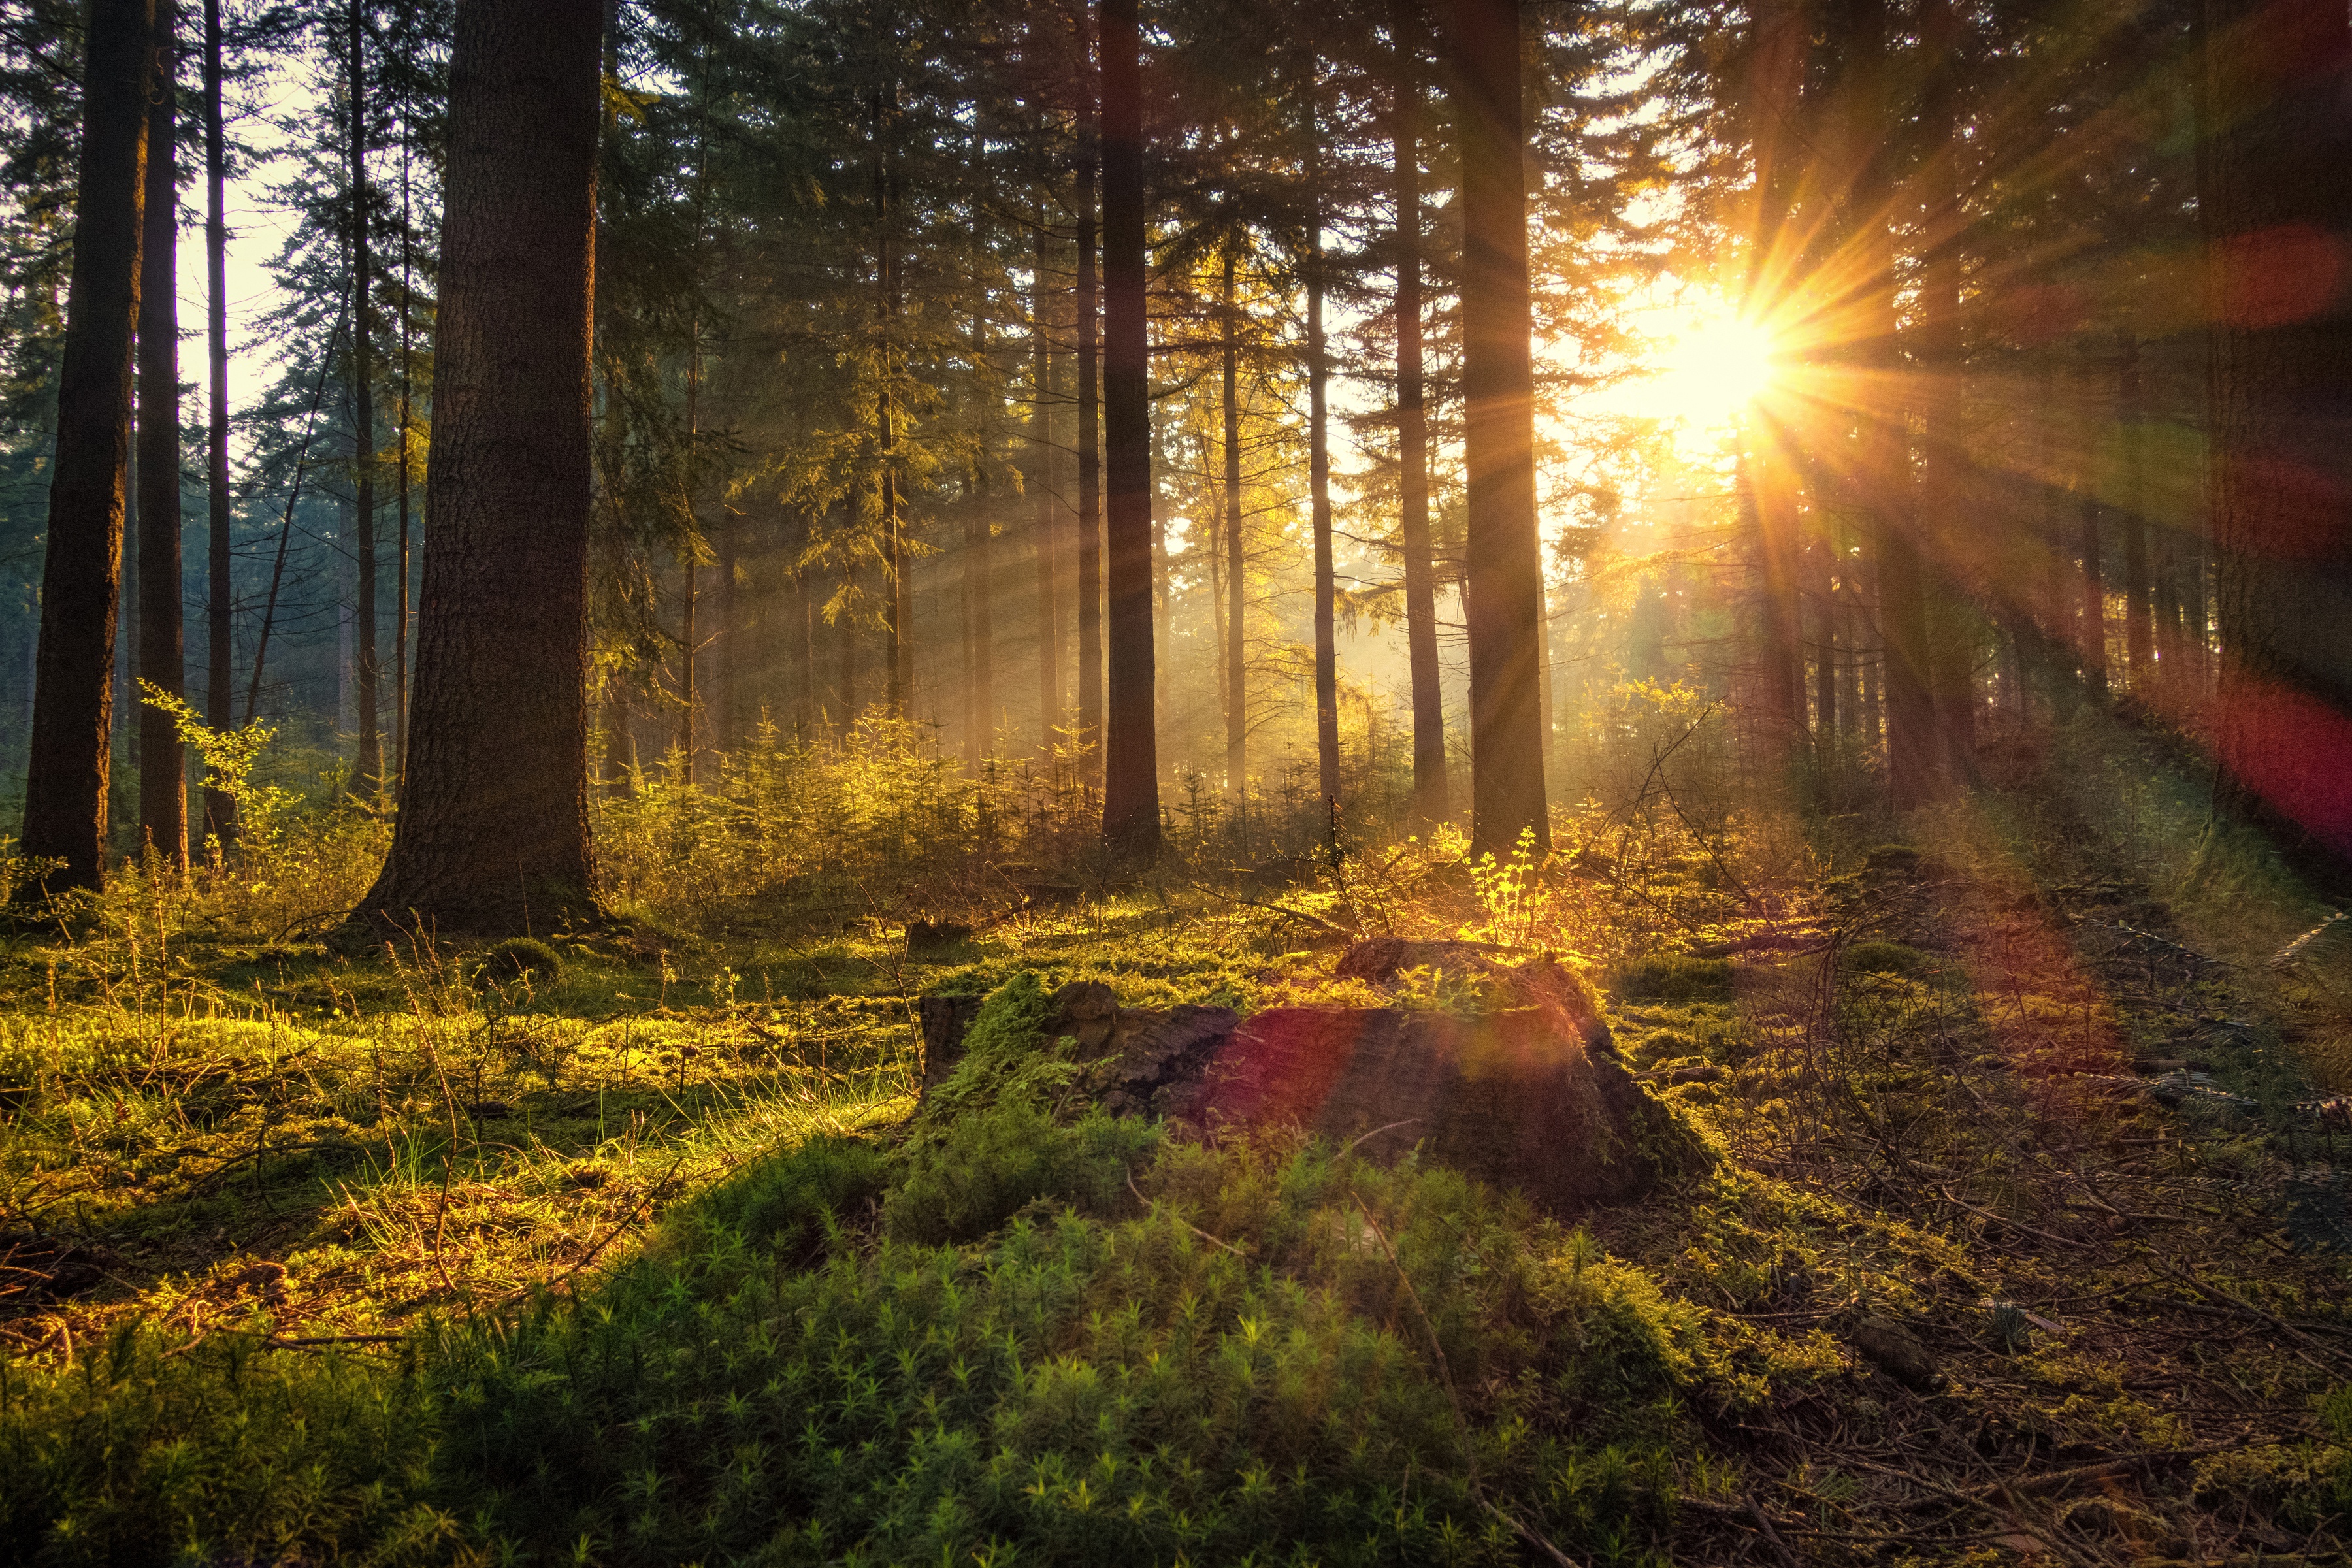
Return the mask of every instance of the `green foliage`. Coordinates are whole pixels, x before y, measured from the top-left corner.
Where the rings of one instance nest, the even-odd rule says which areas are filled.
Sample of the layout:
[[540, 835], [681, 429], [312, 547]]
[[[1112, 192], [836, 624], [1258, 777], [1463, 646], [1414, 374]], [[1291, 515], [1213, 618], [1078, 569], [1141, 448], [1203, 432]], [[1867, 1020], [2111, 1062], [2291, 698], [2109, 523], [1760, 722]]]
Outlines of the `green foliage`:
[[[603, 1562], [1134, 1562], [1520, 1563], [1525, 1547], [1478, 1500], [1507, 1495], [1522, 1519], [1566, 1549], [1639, 1561], [1670, 1510], [1668, 1397], [1689, 1375], [1688, 1325], [1590, 1246], [1571, 1262], [1557, 1232], [1444, 1171], [1384, 1171], [1322, 1151], [1163, 1145], [1134, 1176], [1139, 1195], [1092, 1213], [1037, 1206], [961, 1249], [886, 1237], [803, 1271], [705, 1209], [692, 1234], [577, 1310], [552, 1306], [509, 1333], [471, 1333], [436, 1375], [455, 1389], [436, 1464], [454, 1493], [478, 1502], [494, 1550], [541, 1560], [581, 1550]], [[1091, 1119], [1058, 1132], [1106, 1162], [1126, 1155]], [[1021, 1156], [993, 1135], [963, 1147], [965, 1161]], [[781, 1162], [838, 1158], [813, 1146]]]
[[921, 1242], [962, 1242], [982, 1237], [1032, 1203], [1048, 1201], [1090, 1215], [1106, 1216], [1125, 1211], [1132, 1202], [1129, 1184], [1133, 1168], [1149, 1163], [1162, 1139], [1158, 1125], [1092, 1111], [1072, 1125], [1061, 1127], [1032, 1101], [1012, 1100], [967, 1111], [950, 1123], [945, 1138], [911, 1152], [903, 1183], [883, 1207], [886, 1227], [896, 1239]]
[[250, 1335], [232, 1334], [168, 1354], [166, 1335], [128, 1322], [109, 1340], [63, 1367], [9, 1357], [0, 1363], [0, 1554], [11, 1563], [118, 1568], [169, 1563], [342, 1561], [371, 1564], [445, 1562], [466, 1556], [457, 1522], [426, 1501], [432, 1405], [413, 1360], [387, 1367], [348, 1357], [264, 1352]]
[[1727, 1000], [1731, 993], [1732, 967], [1728, 959], [1700, 958], [1680, 953], [1656, 953], [1632, 959], [1617, 966], [1609, 976], [1608, 990], [1622, 1002], [1685, 1003], [1703, 1000]]

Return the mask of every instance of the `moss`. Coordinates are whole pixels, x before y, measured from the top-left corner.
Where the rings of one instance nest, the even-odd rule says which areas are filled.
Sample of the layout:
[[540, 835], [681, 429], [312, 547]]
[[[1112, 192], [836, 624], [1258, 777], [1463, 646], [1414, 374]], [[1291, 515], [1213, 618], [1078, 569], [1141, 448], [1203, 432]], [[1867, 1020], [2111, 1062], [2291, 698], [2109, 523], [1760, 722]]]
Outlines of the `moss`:
[[1918, 974], [1931, 967], [1936, 961], [1928, 954], [1900, 942], [1874, 940], [1856, 942], [1846, 947], [1841, 956], [1842, 966], [1850, 973], [1910, 976]]
[[1658, 953], [1625, 961], [1609, 977], [1609, 991], [1621, 1002], [1656, 1002], [1685, 1003], [1701, 1000], [1727, 1000], [1731, 994], [1732, 966], [1728, 959], [1695, 957], [1687, 954]]
[[509, 938], [483, 951], [473, 972], [477, 985], [506, 985], [523, 980], [536, 986], [551, 984], [561, 979], [564, 964], [556, 951], [546, 942], [529, 937]]

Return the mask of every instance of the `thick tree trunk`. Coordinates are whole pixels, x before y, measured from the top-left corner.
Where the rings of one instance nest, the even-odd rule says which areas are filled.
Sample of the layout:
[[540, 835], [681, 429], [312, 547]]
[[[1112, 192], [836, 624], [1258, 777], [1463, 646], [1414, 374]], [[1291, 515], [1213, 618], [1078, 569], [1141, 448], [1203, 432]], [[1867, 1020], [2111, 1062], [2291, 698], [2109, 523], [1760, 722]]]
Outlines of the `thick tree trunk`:
[[[1310, 221], [1307, 267], [1310, 507], [1314, 574], [1314, 671], [1319, 793], [1328, 818], [1336, 825], [1341, 784], [1336, 668], [1336, 576], [1332, 509], [1329, 489], [1328, 359], [1325, 325], [1319, 211]], [[1318, 160], [1309, 153], [1309, 183], [1319, 180]], [[1336, 837], [1329, 847], [1335, 858], [1339, 850]]]
[[2352, 24], [2339, 0], [2208, 0], [2212, 141], [2208, 233], [2219, 318], [2212, 334], [2213, 509], [2221, 655], [2217, 742], [2233, 793], [2299, 831], [2343, 864], [2352, 860], [2352, 296], [2343, 286], [2345, 258], [2352, 245]]
[[[207, 490], [208, 496], [206, 721], [215, 727], [229, 728], [233, 703], [233, 568], [228, 454], [228, 366], [225, 204], [226, 165], [220, 0], [205, 0], [205, 50], [204, 62], [207, 205], [206, 228], [208, 368]], [[205, 833], [226, 849], [236, 839], [235, 801], [222, 790], [207, 787], [205, 792]]]
[[353, 276], [352, 435], [356, 500], [354, 546], [356, 582], [355, 661], [357, 751], [351, 781], [353, 791], [380, 792], [383, 780], [379, 714], [380, 674], [377, 637], [377, 547], [375, 529], [375, 436], [373, 404], [373, 308], [371, 273], [371, 242], [365, 164], [364, 43], [360, 0], [351, 0], [347, 14], [350, 231]]
[[1247, 756], [1246, 565], [1242, 495], [1241, 422], [1238, 366], [1239, 312], [1235, 238], [1229, 236], [1224, 249], [1221, 296], [1223, 377], [1222, 389], [1223, 505], [1225, 570], [1226, 786], [1229, 797], [1238, 806], [1245, 802]]
[[[1082, 740], [1093, 754], [1102, 744], [1103, 673], [1101, 495], [1098, 414], [1099, 390], [1099, 310], [1097, 268], [1097, 199], [1099, 113], [1091, 64], [1081, 60], [1082, 99], [1077, 191], [1077, 410], [1078, 534], [1077, 553], [1078, 705]], [[1087, 763], [1090, 777], [1098, 759]]]
[[1895, 300], [1895, 249], [1888, 225], [1887, 0], [1848, 0], [1848, 158], [1854, 167], [1852, 209], [1862, 217], [1853, 244], [1860, 261], [1859, 333], [1852, 353], [1862, 373], [1855, 413], [1862, 430], [1857, 486], [1874, 546], [1880, 638], [1885, 656], [1884, 700], [1890, 794], [1898, 809], [1913, 808], [1932, 795], [1939, 745], [1931, 689], [1924, 584], [1914, 520], [1903, 408], [1885, 405], [1899, 365]]
[[1409, 671], [1413, 733], [1413, 821], [1423, 826], [1444, 820], [1449, 809], [1431, 531], [1422, 312], [1420, 161], [1422, 103], [1418, 54], [1405, 40], [1411, 18], [1410, 7], [1400, 5], [1396, 9], [1399, 48], [1391, 129], [1395, 176], [1397, 294], [1395, 300], [1400, 479], [1400, 540], [1403, 560]]
[[[158, 0], [156, 17], [157, 79], [149, 120], [142, 274], [157, 284], [142, 290], [138, 339], [139, 571], [138, 675], [140, 679], [174, 697], [184, 696], [185, 680], [182, 601], [174, 132], [177, 45], [173, 0]], [[189, 855], [184, 751], [172, 716], [140, 701], [140, 816], [142, 838], [172, 867], [184, 870]]]
[[87, 37], [83, 125], [47, 521], [35, 701], [20, 848], [26, 858], [65, 862], [38, 885], [46, 893], [100, 885], [108, 825], [112, 689], [132, 401], [131, 348], [139, 305], [154, 0], [93, 0]]
[[436, 342], [436, 426], [425, 485], [436, 540], [425, 564], [409, 779], [388, 862], [358, 912], [377, 926], [482, 934], [547, 929], [600, 913], [587, 807], [586, 571], [591, 497], [590, 375], [602, 9], [597, 0], [459, 0], [451, 57], [443, 250]]
[[1537, 523], [1533, 437], [1531, 315], [1525, 209], [1523, 121], [1517, 0], [1460, 0], [1448, 19], [1455, 59], [1455, 119], [1461, 142], [1465, 244], [1462, 293], [1466, 484], [1466, 593], [1474, 776], [1474, 846], [1507, 857], [1526, 834], [1539, 855], [1549, 848], [1540, 714], [1541, 557]]
[[1152, 496], [1147, 301], [1148, 278], [1139, 28], [1137, 0], [1100, 0], [1100, 49], [1103, 93], [1103, 189], [1105, 306], [1104, 387], [1108, 626], [1103, 830], [1107, 842], [1132, 860], [1156, 858], [1160, 838], [1156, 750], [1156, 680], [1152, 616], [1151, 527]]

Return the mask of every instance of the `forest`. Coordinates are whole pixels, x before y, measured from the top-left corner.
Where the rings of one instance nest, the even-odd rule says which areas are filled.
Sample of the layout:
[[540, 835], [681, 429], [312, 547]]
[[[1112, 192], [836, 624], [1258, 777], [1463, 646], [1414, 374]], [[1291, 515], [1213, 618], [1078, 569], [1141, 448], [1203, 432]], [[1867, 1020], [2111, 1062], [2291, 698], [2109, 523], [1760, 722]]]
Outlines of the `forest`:
[[2352, 10], [2315, 0], [0, 0], [0, 1560], [30, 1564], [864, 1564], [2242, 1565], [2352, 1563]]

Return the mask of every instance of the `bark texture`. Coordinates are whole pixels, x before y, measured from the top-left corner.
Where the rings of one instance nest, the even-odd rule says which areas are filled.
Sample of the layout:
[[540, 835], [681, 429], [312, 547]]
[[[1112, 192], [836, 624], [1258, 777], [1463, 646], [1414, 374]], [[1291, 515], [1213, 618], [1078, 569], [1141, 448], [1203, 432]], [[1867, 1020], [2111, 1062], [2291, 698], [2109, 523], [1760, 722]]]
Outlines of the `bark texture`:
[[1079, 720], [1084, 744], [1094, 749], [1101, 745], [1104, 700], [1103, 668], [1100, 431], [1099, 426], [1099, 307], [1097, 266], [1097, 197], [1099, 128], [1097, 97], [1089, 63], [1081, 58], [1082, 114], [1077, 188], [1077, 320], [1076, 345], [1078, 516], [1077, 569], [1078, 689]]
[[486, 934], [543, 929], [599, 913], [587, 808], [586, 568], [590, 510], [590, 354], [602, 12], [597, 0], [460, 0], [451, 59], [446, 189], [436, 348], [436, 417], [425, 494], [435, 531], [422, 595], [407, 788], [388, 863], [358, 912], [375, 924]]
[[64, 862], [38, 885], [46, 892], [100, 885], [108, 823], [112, 666], [120, 599], [127, 463], [131, 423], [131, 344], [139, 304], [154, 0], [92, 0], [83, 92], [84, 117], [43, 572], [41, 620], [21, 844], [26, 858]]
[[[138, 333], [138, 606], [137, 671], [140, 680], [174, 697], [184, 696], [177, 340], [175, 168], [174, 148], [176, 43], [173, 0], [158, 0], [155, 19], [156, 75], [151, 97], [141, 274], [157, 284], [142, 289]], [[172, 866], [184, 869], [189, 857], [184, 749], [171, 715], [137, 700], [139, 742], [141, 839]]]
[[[1449, 808], [1431, 531], [1423, 350], [1420, 171], [1422, 91], [1415, 45], [1400, 48], [1391, 129], [1397, 221], [1396, 365], [1399, 443], [1400, 541], [1402, 552], [1413, 744], [1413, 817], [1423, 825], [1445, 819]], [[1410, 8], [1399, 5], [1396, 29], [1406, 38]]]
[[2346, 282], [2352, 239], [2352, 28], [2341, 0], [2207, 0], [2211, 140], [2206, 202], [2216, 314], [2210, 339], [2213, 514], [2221, 656], [2216, 740], [2227, 775], [2238, 795], [2326, 850], [2339, 873], [2352, 858], [2352, 288]]
[[[206, 237], [209, 385], [207, 446], [208, 530], [207, 574], [207, 670], [205, 714], [209, 724], [229, 726], [233, 703], [233, 592], [228, 447], [228, 369], [225, 205], [226, 159], [223, 107], [223, 53], [220, 0], [205, 0], [205, 49], [204, 65], [207, 203]], [[221, 790], [205, 790], [205, 831], [226, 847], [236, 837], [234, 800]]]
[[1537, 526], [1532, 417], [1531, 311], [1528, 277], [1517, 0], [1461, 0], [1447, 18], [1454, 60], [1455, 120], [1461, 142], [1465, 237], [1463, 298], [1467, 539], [1465, 574], [1474, 776], [1474, 847], [1508, 855], [1525, 832], [1539, 853], [1549, 848], [1540, 710], [1541, 560]]
[[1108, 842], [1131, 860], [1156, 858], [1160, 837], [1157, 760], [1151, 530], [1151, 468], [1141, 65], [1138, 0], [1102, 0], [1099, 15], [1103, 105], [1102, 176], [1105, 304], [1104, 398], [1108, 625], [1103, 832]]

